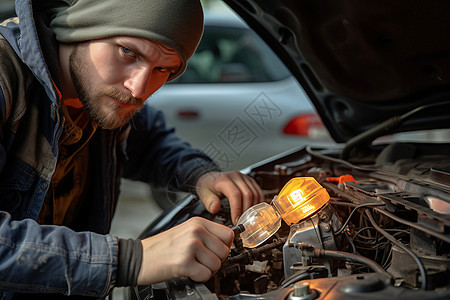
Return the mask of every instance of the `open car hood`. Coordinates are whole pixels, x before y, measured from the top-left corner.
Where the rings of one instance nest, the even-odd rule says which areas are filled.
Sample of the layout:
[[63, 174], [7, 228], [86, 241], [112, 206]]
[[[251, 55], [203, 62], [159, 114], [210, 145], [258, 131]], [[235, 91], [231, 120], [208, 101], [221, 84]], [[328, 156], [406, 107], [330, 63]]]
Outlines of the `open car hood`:
[[450, 87], [450, 0], [384, 0], [380, 1], [324, 0], [223, 0], [237, 13], [268, 43], [289, 68], [307, 93], [333, 138], [338, 142], [344, 142], [380, 124], [387, 119], [394, 118], [383, 125], [385, 133], [450, 127], [449, 101]]

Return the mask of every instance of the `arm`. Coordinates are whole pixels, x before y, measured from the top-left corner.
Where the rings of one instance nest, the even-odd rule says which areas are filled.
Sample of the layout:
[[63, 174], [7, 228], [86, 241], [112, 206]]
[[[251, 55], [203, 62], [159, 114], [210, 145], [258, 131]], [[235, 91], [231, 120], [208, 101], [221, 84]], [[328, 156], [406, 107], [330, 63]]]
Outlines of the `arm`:
[[190, 146], [190, 144], [176, 135], [173, 128], [166, 126], [164, 117], [162, 112], [146, 104], [141, 113], [134, 118], [132, 124], [132, 128], [127, 140], [126, 151], [128, 158], [123, 171], [123, 176], [128, 179], [139, 180], [145, 182], [150, 182], [160, 187], [169, 186], [176, 189], [185, 191], [195, 193], [195, 184], [201, 176], [209, 172], [215, 171], [219, 171], [217, 164], [203, 152]]
[[[38, 197], [31, 194], [44, 191], [39, 189], [46, 180], [37, 180], [36, 171], [31, 167], [35, 164], [22, 163], [20, 168], [13, 161], [17, 158], [12, 145], [18, 146], [14, 139], [20, 124], [27, 124], [22, 119], [27, 110], [27, 92], [30, 85], [32, 76], [27, 66], [19, 59], [13, 59], [15, 54], [6, 42], [0, 36], [0, 179], [0, 285], [1, 295], [4, 291], [13, 292], [56, 293], [75, 295], [106, 296], [115, 284], [118, 262], [118, 239], [110, 235], [101, 235], [90, 232], [76, 232], [61, 226], [43, 226], [28, 218], [40, 207]], [[13, 219], [10, 214], [2, 210], [10, 211], [19, 221]], [[38, 153], [31, 151], [34, 155]]]
[[109, 235], [100, 235], [88, 232], [76, 233], [65, 227], [59, 226], [42, 226], [31, 220], [13, 221], [7, 213], [0, 211], [0, 288], [11, 291], [47, 293], [57, 293], [104, 296], [108, 294], [113, 286], [117, 267], [118, 247], [118, 239]]

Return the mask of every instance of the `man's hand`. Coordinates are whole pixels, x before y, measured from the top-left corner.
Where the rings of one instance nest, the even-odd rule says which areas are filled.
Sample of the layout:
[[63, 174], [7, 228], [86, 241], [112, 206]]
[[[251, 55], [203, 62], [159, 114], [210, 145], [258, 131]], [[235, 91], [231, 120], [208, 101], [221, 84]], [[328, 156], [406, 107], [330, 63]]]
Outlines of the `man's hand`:
[[195, 281], [204, 282], [208, 280], [213, 274], [219, 270], [222, 262], [229, 254], [234, 235], [232, 230], [227, 227], [199, 217], [195, 217], [179, 225], [152, 237], [142, 240], [143, 250], [143, 257], [140, 271], [138, 277], [138, 285], [146, 285], [182, 277], [188, 277]]
[[196, 189], [197, 194], [209, 212], [215, 214], [221, 209], [220, 197], [227, 197], [230, 203], [231, 211], [231, 217], [234, 224], [236, 224], [242, 213], [250, 207], [256, 204], [264, 201], [264, 196], [262, 191], [254, 179], [237, 171], [233, 171], [229, 172], [211, 172], [201, 176], [197, 182]]

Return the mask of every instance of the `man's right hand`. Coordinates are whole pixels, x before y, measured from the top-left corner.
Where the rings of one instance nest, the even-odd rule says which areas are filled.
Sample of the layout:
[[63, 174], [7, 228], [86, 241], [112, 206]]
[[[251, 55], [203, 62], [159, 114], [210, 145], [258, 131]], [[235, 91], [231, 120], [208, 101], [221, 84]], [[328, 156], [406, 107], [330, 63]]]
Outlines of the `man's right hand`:
[[142, 240], [143, 250], [143, 256], [140, 271], [138, 277], [138, 285], [146, 285], [182, 277], [187, 277], [198, 282], [205, 282], [219, 269], [223, 260], [228, 256], [233, 239], [233, 231], [227, 227], [199, 217], [195, 217], [179, 225], [157, 235]]

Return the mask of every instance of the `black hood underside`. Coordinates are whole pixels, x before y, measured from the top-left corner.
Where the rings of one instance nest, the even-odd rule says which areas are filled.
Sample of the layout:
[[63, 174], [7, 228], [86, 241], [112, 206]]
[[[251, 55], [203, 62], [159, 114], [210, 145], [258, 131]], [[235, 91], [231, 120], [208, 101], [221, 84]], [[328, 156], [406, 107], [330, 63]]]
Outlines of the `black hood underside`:
[[[345, 142], [356, 135], [369, 129], [391, 117], [401, 115], [422, 106], [450, 101], [450, 0], [385, 0], [381, 1], [357, 0], [257, 0], [225, 0], [274, 50], [290, 69], [308, 94], [334, 139], [339, 142]], [[449, 104], [423, 111], [392, 131], [401, 131], [450, 127]]]

